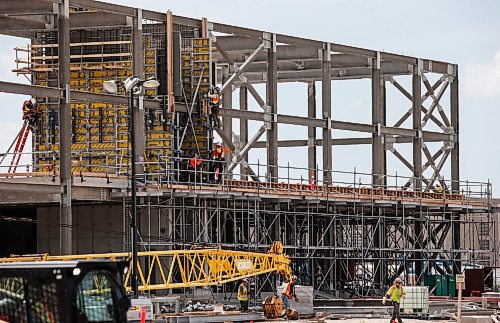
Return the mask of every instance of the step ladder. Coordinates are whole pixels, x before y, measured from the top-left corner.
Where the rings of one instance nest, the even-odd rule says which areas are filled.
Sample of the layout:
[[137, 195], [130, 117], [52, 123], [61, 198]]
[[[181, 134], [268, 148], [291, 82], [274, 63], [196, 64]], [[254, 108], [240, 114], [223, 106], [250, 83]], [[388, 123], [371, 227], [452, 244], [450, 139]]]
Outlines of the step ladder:
[[19, 164], [20, 159], [22, 155], [23, 150], [31, 129], [27, 120], [25, 120], [22, 128], [17, 138], [17, 139], [11, 162], [8, 171], [8, 173], [15, 173], [17, 168]]

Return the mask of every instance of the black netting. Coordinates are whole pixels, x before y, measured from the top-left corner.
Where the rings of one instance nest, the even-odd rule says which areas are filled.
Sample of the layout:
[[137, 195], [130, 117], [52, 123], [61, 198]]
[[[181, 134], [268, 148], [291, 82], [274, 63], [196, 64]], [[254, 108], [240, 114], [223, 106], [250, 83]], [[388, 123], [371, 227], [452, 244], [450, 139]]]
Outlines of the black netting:
[[0, 319], [7, 322], [17, 322], [54, 323], [59, 321], [57, 290], [55, 283], [41, 278], [7, 277], [0, 277]]

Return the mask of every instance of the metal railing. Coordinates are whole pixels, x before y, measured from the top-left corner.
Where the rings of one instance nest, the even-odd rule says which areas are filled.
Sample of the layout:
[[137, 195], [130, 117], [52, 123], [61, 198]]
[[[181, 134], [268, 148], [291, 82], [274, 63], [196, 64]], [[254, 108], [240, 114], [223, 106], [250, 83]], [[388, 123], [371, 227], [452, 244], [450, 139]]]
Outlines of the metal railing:
[[[354, 197], [367, 195], [400, 198], [419, 198], [457, 200], [479, 200], [489, 203], [492, 196], [492, 186], [491, 182], [463, 181], [452, 181], [441, 178], [430, 180], [423, 178], [419, 180], [414, 177], [397, 175], [382, 175], [362, 172], [330, 170], [332, 181], [325, 180], [328, 172], [317, 167], [313, 169], [288, 165], [269, 166], [258, 161], [255, 163], [249, 162], [244, 165], [252, 170], [241, 175], [238, 167], [230, 166], [232, 162], [223, 160], [219, 161], [204, 159], [196, 159], [201, 163], [194, 168], [190, 166], [191, 158], [174, 157], [165, 155], [154, 161], [142, 161], [136, 163], [139, 170], [136, 177], [139, 184], [152, 186], [187, 185], [190, 189], [195, 190], [205, 187], [218, 187], [224, 190], [250, 189], [265, 192], [273, 191], [291, 195], [304, 193], [309, 195], [342, 194], [350, 194]], [[130, 157], [126, 148], [122, 148], [111, 154], [106, 150], [72, 150], [72, 169], [75, 176], [91, 173], [129, 177], [130, 165]], [[10, 158], [8, 153], [0, 167], [0, 177], [24, 177], [57, 176], [59, 172], [58, 151], [38, 151], [23, 154], [17, 173], [8, 173]], [[373, 184], [377, 177], [382, 184]], [[434, 183], [440, 183], [440, 188], [435, 188]], [[278, 176], [271, 176], [272, 172]]]

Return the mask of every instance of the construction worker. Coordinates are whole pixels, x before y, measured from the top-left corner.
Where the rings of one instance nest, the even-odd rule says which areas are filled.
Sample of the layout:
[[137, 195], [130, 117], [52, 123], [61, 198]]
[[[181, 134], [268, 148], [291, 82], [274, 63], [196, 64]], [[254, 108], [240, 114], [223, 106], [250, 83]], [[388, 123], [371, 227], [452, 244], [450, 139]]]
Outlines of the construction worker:
[[208, 95], [210, 102], [209, 100], [210, 106], [210, 124], [218, 128], [220, 128], [220, 123], [218, 115], [219, 113], [221, 97], [220, 96], [220, 88], [218, 87], [213, 87]]
[[402, 281], [399, 277], [395, 279], [393, 284], [387, 292], [382, 301], [384, 306], [388, 297], [392, 301], [393, 305], [393, 312], [392, 317], [390, 323], [395, 323], [397, 318], [397, 322], [402, 323], [402, 320], [400, 316], [400, 303], [401, 299], [405, 297], [405, 292], [402, 285]]
[[195, 153], [193, 157], [189, 160], [189, 165], [188, 163], [189, 169], [189, 181], [194, 182], [196, 178], [202, 179], [201, 172], [201, 167], [202, 161], [198, 153]]
[[443, 187], [438, 183], [436, 183], [434, 188], [434, 192], [437, 193], [443, 193], [444, 191]]
[[281, 295], [281, 299], [283, 303], [285, 312], [289, 309], [290, 309], [290, 299], [294, 298], [296, 302], [299, 302], [299, 300], [296, 294], [295, 295], [295, 290], [294, 288], [297, 283], [297, 276], [293, 275], [290, 280], [290, 281], [286, 282], [283, 288]]
[[40, 112], [36, 107], [36, 100], [33, 98], [29, 100], [25, 100], [23, 103], [22, 112], [23, 110], [23, 115], [22, 120], [27, 120], [30, 127], [34, 127], [39, 118], [41, 113]]
[[212, 166], [211, 173], [213, 181], [219, 184], [221, 183], [225, 157], [225, 153], [229, 151], [230, 151], [230, 149], [222, 147], [221, 143], [216, 143], [215, 148], [212, 152], [211, 156]]
[[244, 278], [239, 286], [238, 291], [238, 299], [240, 303], [240, 309], [243, 313], [244, 312], [248, 311], [248, 279]]

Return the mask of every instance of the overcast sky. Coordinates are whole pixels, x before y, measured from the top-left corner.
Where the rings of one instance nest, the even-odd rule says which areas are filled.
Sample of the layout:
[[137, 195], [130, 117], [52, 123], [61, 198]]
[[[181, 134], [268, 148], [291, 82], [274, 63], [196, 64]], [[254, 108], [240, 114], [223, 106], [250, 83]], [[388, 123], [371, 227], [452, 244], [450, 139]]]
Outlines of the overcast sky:
[[[461, 180], [482, 181], [490, 180], [500, 186], [500, 134], [500, 38], [496, 35], [500, 29], [500, 2], [495, 0], [483, 1], [422, 0], [416, 1], [346, 0], [326, 1], [276, 1], [264, 0], [242, 1], [228, 0], [207, 2], [183, 0], [158, 1], [107, 0], [109, 2], [165, 12], [171, 8], [176, 15], [198, 18], [205, 17], [214, 21], [320, 40], [450, 62], [459, 64], [460, 86], [460, 132]], [[371, 123], [370, 80], [357, 81], [334, 81], [332, 87], [333, 119]], [[24, 98], [0, 93], [0, 100], [3, 104], [3, 112], [0, 121], [2, 132], [0, 139], [0, 150], [5, 151], [21, 127], [21, 103]], [[334, 169], [339, 170], [371, 172], [371, 150], [369, 146], [335, 148], [333, 157]], [[306, 85], [295, 84], [279, 85], [278, 93], [279, 99], [278, 110], [282, 113], [306, 115]], [[25, 83], [22, 76], [17, 76], [10, 71], [14, 68], [14, 46], [27, 44], [27, 40], [1, 36], [0, 59], [0, 79]], [[395, 121], [409, 109], [411, 103], [388, 86], [388, 120]], [[307, 163], [305, 148], [280, 149], [280, 164], [289, 164], [305, 167]], [[280, 139], [307, 139], [307, 132], [304, 128], [283, 126], [279, 128]], [[389, 174], [409, 174], [404, 165], [388, 154]], [[397, 148], [411, 161], [411, 146]], [[250, 153], [252, 159], [266, 160], [263, 151]], [[335, 137], [355, 136], [342, 132], [334, 132]], [[259, 125], [251, 123], [250, 138]], [[250, 102], [251, 108], [257, 110], [257, 103]], [[434, 151], [440, 148], [437, 144], [429, 147]], [[321, 154], [317, 155], [321, 168]], [[403, 84], [408, 85], [407, 81], [401, 80]]]

